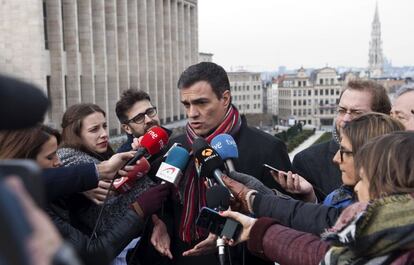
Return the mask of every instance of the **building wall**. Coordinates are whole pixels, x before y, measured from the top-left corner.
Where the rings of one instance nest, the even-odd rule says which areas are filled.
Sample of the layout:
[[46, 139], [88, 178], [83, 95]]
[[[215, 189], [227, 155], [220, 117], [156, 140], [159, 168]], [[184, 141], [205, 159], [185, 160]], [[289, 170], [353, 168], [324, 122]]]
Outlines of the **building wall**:
[[42, 88], [52, 101], [48, 122], [58, 128], [63, 114], [68, 106], [81, 102], [94, 102], [106, 111], [110, 134], [119, 133], [119, 123], [115, 114], [115, 105], [122, 91], [131, 88], [143, 89], [149, 93], [153, 102], [158, 108], [161, 122], [170, 122], [184, 118], [184, 113], [180, 103], [176, 84], [180, 73], [188, 66], [198, 62], [198, 27], [197, 0], [39, 0], [3, 0], [0, 12], [0, 71], [35, 83]]
[[336, 106], [338, 102], [342, 83], [339, 79], [335, 69], [326, 67], [322, 69], [314, 71], [309, 77], [304, 69], [300, 68], [296, 74], [288, 75], [282, 77], [279, 82], [279, 117], [285, 124], [290, 119], [295, 119], [298, 123], [314, 125], [319, 128], [322, 127], [331, 128], [336, 114]]
[[240, 113], [263, 113], [263, 91], [262, 82], [260, 77], [260, 73], [244, 72], [230, 72], [228, 73], [231, 89], [232, 99], [232, 103], [239, 109]]

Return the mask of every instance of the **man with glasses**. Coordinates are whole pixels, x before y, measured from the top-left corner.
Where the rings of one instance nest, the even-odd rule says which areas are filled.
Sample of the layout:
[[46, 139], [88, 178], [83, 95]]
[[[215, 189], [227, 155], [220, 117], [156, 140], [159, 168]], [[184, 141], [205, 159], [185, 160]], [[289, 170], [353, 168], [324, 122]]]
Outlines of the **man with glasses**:
[[406, 130], [414, 130], [414, 82], [403, 86], [397, 91], [395, 101], [394, 99], [393, 105], [391, 111], [391, 116], [397, 119], [404, 125]]
[[340, 129], [353, 119], [360, 116], [365, 113], [370, 112], [378, 112], [386, 114], [390, 114], [391, 106], [390, 101], [384, 87], [376, 82], [368, 80], [356, 80], [348, 82], [340, 96], [332, 139], [330, 141], [309, 147], [296, 155], [293, 161], [293, 167], [296, 173], [308, 180], [314, 187], [319, 200], [324, 200], [325, 196], [337, 188], [341, 186], [341, 173], [338, 167], [333, 161], [333, 157], [339, 148], [340, 136]]
[[120, 122], [123, 129], [127, 134], [127, 140], [116, 152], [122, 152], [129, 151], [132, 149], [131, 144], [133, 142], [133, 138], [138, 138], [145, 134], [152, 126], [160, 126], [160, 122], [157, 113], [156, 107], [152, 105], [148, 94], [141, 90], [133, 89], [125, 90], [116, 105], [116, 114]]

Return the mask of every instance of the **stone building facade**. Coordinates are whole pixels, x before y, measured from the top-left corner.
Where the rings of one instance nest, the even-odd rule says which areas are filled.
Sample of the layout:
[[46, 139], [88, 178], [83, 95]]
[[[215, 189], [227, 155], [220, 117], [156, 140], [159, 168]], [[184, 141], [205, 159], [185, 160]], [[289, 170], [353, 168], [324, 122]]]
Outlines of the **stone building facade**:
[[301, 68], [294, 74], [285, 75], [278, 78], [279, 101], [279, 119], [282, 123], [287, 125], [289, 120], [315, 126], [318, 128], [324, 128], [328, 129], [332, 127], [336, 113], [336, 109], [340, 94], [341, 88], [343, 84], [334, 68], [327, 67], [313, 71], [309, 75], [304, 68]]
[[176, 85], [179, 75], [187, 66], [198, 62], [198, 21], [197, 0], [18, 0], [3, 0], [0, 6], [0, 71], [35, 83], [45, 91], [52, 103], [47, 122], [59, 128], [62, 115], [68, 106], [81, 102], [92, 102], [98, 104], [107, 112], [108, 126], [111, 134], [119, 134], [119, 124], [115, 114], [115, 104], [123, 90], [130, 88], [143, 89], [150, 94], [153, 104], [158, 108], [161, 121], [167, 123], [184, 118], [184, 113], [180, 103], [178, 91]]
[[250, 113], [263, 113], [263, 105], [264, 95], [261, 77], [261, 73], [249, 72], [228, 72], [228, 75], [230, 83], [232, 98], [232, 103], [238, 108], [240, 112], [245, 114]]

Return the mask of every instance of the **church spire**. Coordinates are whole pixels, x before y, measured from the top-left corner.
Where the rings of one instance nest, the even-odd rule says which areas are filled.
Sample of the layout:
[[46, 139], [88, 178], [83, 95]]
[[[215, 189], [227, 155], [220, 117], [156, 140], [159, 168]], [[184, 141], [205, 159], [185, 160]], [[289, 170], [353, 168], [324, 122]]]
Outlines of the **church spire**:
[[369, 71], [371, 77], [381, 77], [383, 70], [383, 58], [382, 49], [381, 30], [381, 26], [379, 18], [378, 3], [376, 3], [374, 18], [372, 23], [371, 38], [369, 52]]

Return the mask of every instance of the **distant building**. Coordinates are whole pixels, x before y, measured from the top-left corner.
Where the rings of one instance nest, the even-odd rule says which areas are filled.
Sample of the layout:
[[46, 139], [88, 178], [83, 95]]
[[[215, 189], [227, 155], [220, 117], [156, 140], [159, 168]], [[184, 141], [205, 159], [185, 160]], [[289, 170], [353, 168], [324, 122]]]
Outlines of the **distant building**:
[[331, 129], [336, 115], [336, 106], [338, 102], [342, 84], [335, 69], [330, 67], [326, 67], [312, 72], [309, 76], [305, 69], [301, 68], [294, 74], [283, 75], [278, 78], [279, 114], [279, 119], [281, 123], [287, 125], [289, 120], [315, 126], [319, 128]]
[[383, 72], [384, 62], [384, 58], [382, 50], [381, 27], [378, 11], [378, 4], [376, 7], [373, 21], [372, 23], [371, 38], [369, 46], [369, 72], [371, 78], [378, 78], [382, 76]]
[[278, 84], [277, 79], [274, 79], [267, 89], [267, 105], [266, 112], [273, 115], [277, 116], [279, 112], [278, 88]]
[[211, 53], [204, 53], [200, 52], [199, 55], [199, 62], [211, 62], [213, 61], [212, 57], [213, 59], [213, 54]]
[[170, 0], [158, 1], [136, 0], [97, 0], [91, 1], [77, 0], [2, 0], [0, 6], [0, 71], [25, 79], [40, 86], [50, 98], [52, 103], [47, 121], [59, 128], [62, 115], [68, 106], [81, 102], [94, 102], [105, 110], [107, 114], [109, 133], [114, 134], [119, 133], [119, 123], [115, 113], [115, 104], [123, 90], [130, 88], [138, 88], [149, 92], [153, 104], [157, 107], [162, 124], [184, 118], [184, 112], [179, 99], [179, 94], [176, 84], [180, 73], [188, 66], [198, 62], [198, 7], [197, 0]]
[[228, 72], [229, 79], [231, 88], [232, 97], [232, 101], [235, 106], [239, 109], [240, 113], [263, 113], [263, 88], [261, 78], [261, 74], [253, 72]]

